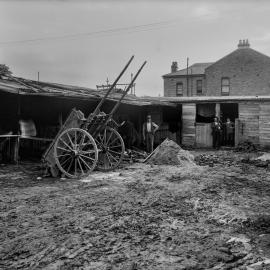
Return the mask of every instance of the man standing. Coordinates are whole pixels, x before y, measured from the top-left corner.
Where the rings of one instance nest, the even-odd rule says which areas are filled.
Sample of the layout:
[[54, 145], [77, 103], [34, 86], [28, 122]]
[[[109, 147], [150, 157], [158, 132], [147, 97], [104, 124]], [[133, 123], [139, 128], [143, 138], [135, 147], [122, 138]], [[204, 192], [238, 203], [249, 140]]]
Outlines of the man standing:
[[150, 153], [153, 151], [154, 137], [156, 131], [158, 130], [159, 126], [153, 122], [152, 123], [151, 116], [152, 115], [147, 115], [147, 120], [143, 125], [143, 140], [146, 144], [146, 150], [149, 154]]
[[230, 118], [227, 118], [227, 120], [225, 124], [226, 134], [226, 145], [231, 146], [233, 146], [234, 129], [234, 125], [233, 122], [230, 121]]
[[214, 121], [212, 124], [212, 128], [213, 142], [213, 148], [218, 148], [220, 147], [221, 131], [222, 133], [221, 126], [220, 121], [219, 123], [217, 116], [216, 118], [215, 116]]

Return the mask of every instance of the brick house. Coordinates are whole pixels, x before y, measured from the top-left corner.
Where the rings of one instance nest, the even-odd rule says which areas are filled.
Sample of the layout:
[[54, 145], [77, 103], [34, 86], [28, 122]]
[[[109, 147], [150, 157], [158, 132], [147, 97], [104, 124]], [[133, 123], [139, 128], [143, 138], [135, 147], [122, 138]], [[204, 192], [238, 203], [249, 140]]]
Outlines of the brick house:
[[171, 68], [171, 73], [163, 75], [164, 85], [164, 97], [183, 96], [219, 96], [228, 95], [232, 96], [249, 95], [270, 95], [270, 57], [267, 56], [250, 48], [248, 40], [240, 40], [237, 49], [228, 55], [213, 63], [196, 63], [187, 68], [180, 70], [177, 67], [177, 62], [173, 62]]
[[240, 40], [237, 49], [228, 55], [213, 63], [199, 63], [192, 65], [187, 69], [178, 70], [176, 61], [172, 63], [171, 69], [171, 73], [163, 75], [164, 85], [164, 96], [166, 100], [170, 100], [177, 103], [182, 108], [181, 127], [181, 143], [185, 145], [193, 145], [199, 147], [210, 147], [212, 144], [211, 123], [216, 115], [224, 123], [228, 117], [235, 122], [235, 144], [245, 141], [250, 141], [256, 144], [264, 146], [270, 146], [270, 57], [251, 49], [248, 40]]
[[198, 95], [198, 96], [202, 95], [206, 92], [205, 69], [213, 63], [196, 63], [191, 66], [187, 69], [177, 70], [177, 62], [173, 62], [171, 68], [171, 73], [167, 74], [163, 76], [164, 82], [164, 96], [172, 97], [175, 96], [194, 96]]

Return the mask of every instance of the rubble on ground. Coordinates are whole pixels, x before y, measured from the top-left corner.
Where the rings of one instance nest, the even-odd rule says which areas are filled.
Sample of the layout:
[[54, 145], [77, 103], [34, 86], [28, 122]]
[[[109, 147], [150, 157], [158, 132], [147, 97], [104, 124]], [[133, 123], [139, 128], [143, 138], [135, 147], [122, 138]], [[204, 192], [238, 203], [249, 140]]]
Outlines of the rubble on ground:
[[258, 150], [258, 147], [256, 145], [249, 141], [246, 141], [239, 143], [237, 147], [235, 149], [236, 152], [253, 152]]
[[146, 161], [148, 164], [159, 165], [169, 165], [188, 166], [196, 166], [196, 165], [194, 161], [194, 156], [188, 151], [184, 150], [175, 142], [169, 139], [165, 139], [153, 152], [150, 156], [148, 160]]
[[126, 162], [130, 163], [135, 162], [143, 162], [144, 160], [148, 155], [145, 151], [135, 148], [137, 149], [126, 149], [126, 152], [125, 150], [123, 161]]
[[200, 165], [201, 166], [208, 166], [212, 167], [218, 164], [223, 164], [228, 166], [232, 166], [236, 164], [238, 160], [229, 158], [225, 157], [227, 156], [222, 156], [217, 154], [211, 153], [205, 153], [203, 154], [197, 155], [194, 160], [195, 160], [196, 164]]
[[242, 162], [245, 163], [254, 165], [254, 166], [267, 168], [269, 166], [270, 162], [270, 154], [268, 153], [264, 153], [264, 154], [258, 157], [254, 156], [248, 156], [242, 159]]

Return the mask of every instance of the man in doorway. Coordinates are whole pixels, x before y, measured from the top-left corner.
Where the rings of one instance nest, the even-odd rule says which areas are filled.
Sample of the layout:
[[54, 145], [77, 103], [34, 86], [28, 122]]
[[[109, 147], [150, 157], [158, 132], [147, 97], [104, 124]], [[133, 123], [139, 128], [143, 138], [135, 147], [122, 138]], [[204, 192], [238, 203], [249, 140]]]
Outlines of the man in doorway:
[[214, 121], [212, 124], [212, 128], [213, 142], [213, 148], [217, 148], [217, 150], [220, 146], [221, 134], [222, 130], [221, 129], [221, 125], [217, 117], [216, 118], [215, 116]]
[[226, 140], [226, 145], [229, 146], [233, 146], [233, 143], [234, 139], [233, 141], [234, 131], [234, 126], [233, 122], [230, 121], [230, 118], [227, 118], [227, 120], [225, 124]]
[[143, 125], [143, 140], [146, 144], [146, 150], [149, 154], [150, 153], [153, 151], [154, 139], [155, 132], [158, 130], [159, 126], [152, 121], [151, 116], [152, 115], [147, 115], [147, 120]]

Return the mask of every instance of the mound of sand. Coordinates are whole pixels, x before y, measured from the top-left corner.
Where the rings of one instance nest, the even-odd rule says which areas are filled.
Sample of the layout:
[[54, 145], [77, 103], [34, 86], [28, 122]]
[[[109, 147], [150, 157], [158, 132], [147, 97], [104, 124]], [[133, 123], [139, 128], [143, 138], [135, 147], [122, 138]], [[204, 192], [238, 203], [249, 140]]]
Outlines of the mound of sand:
[[194, 157], [190, 152], [182, 149], [178, 144], [171, 140], [167, 139], [165, 139], [154, 151], [147, 161], [148, 164], [159, 165], [166, 165], [195, 166]]

